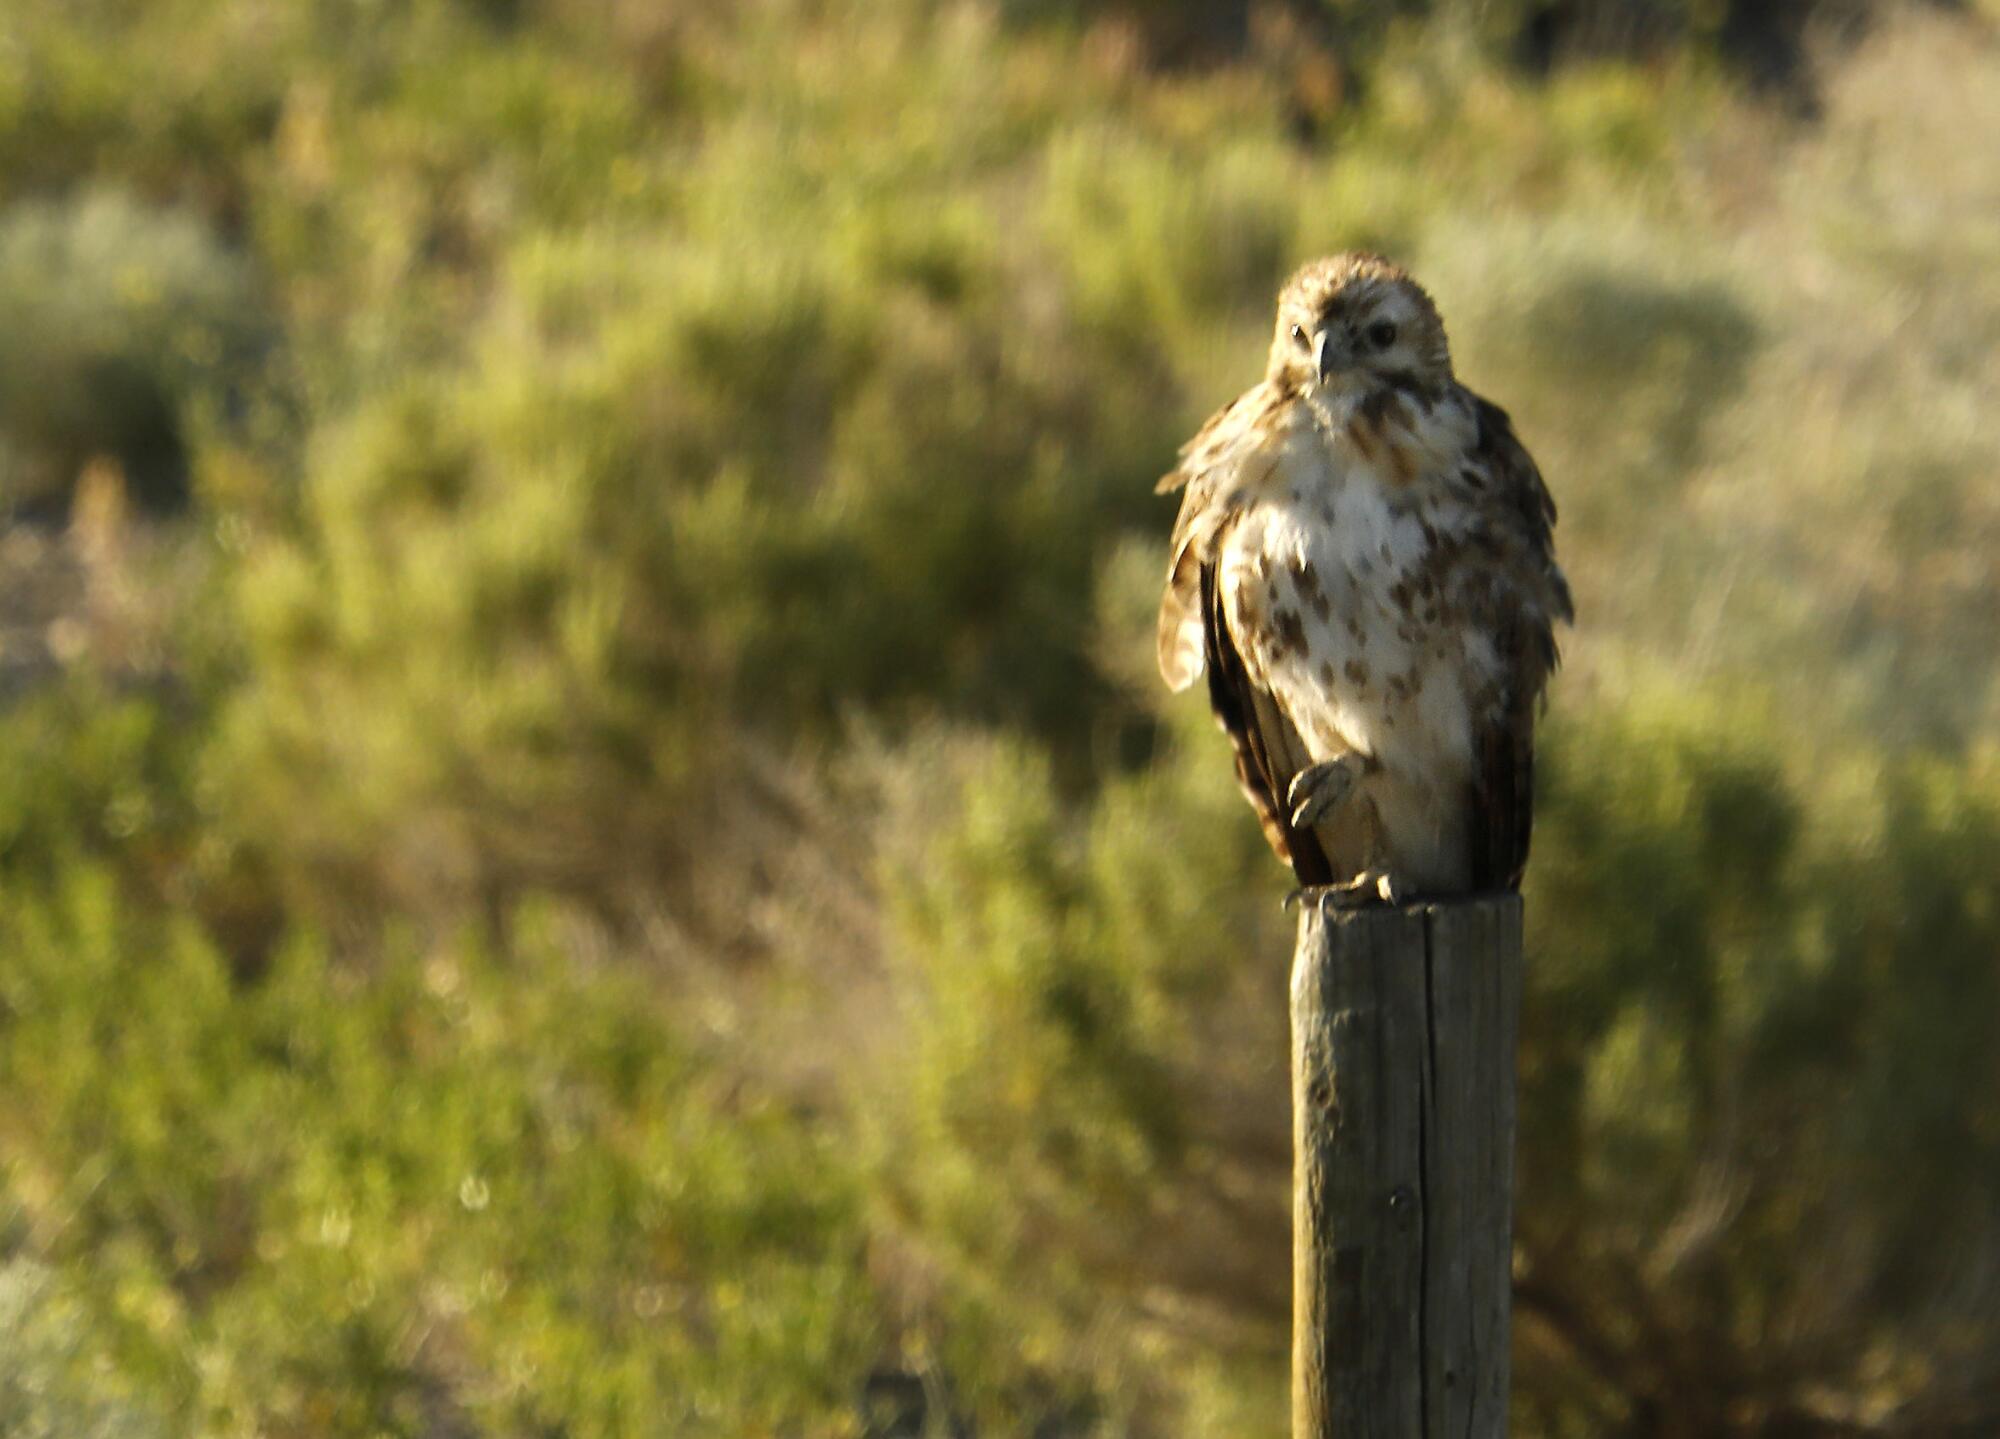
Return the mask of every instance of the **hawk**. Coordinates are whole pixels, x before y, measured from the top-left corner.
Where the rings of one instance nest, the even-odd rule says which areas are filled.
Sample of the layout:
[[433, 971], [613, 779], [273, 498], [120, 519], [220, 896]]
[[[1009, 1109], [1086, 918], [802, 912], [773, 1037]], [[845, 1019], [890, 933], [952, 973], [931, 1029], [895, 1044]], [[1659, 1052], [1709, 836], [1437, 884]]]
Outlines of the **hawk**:
[[1533, 731], [1537, 705], [1558, 658], [1553, 626], [1573, 619], [1570, 590], [1553, 556], [1554, 502], [1505, 412], [1455, 380], [1442, 322], [1430, 297], [1401, 268], [1375, 255], [1347, 254], [1306, 264], [1282, 289], [1265, 378], [1205, 423], [1158, 489], [1184, 488], [1158, 624], [1158, 663], [1168, 687], [1180, 692], [1206, 672], [1210, 702], [1235, 751], [1237, 774], [1273, 849], [1320, 903], [1355, 905], [1516, 888], [1526, 863], [1532, 818]]

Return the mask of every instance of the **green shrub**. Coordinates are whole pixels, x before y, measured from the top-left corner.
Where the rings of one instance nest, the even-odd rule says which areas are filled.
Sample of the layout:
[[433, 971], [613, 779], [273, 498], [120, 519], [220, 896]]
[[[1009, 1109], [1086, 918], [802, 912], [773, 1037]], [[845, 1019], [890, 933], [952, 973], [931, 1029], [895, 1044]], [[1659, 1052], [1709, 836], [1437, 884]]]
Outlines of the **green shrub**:
[[139, 1439], [170, 1433], [156, 1412], [132, 1400], [81, 1305], [44, 1266], [19, 1258], [0, 1267], [0, 1432], [26, 1439]]
[[[108, 456], [147, 500], [194, 490], [182, 519], [0, 535], [0, 574], [58, 573], [65, 626], [142, 611], [166, 654], [143, 673], [80, 656], [0, 710], [0, 1398], [0, 1425], [207, 1433], [1257, 1434], [1281, 1429], [1289, 1300], [1282, 871], [1265, 852], [1198, 695], [1162, 697], [1150, 654], [1173, 447], [1262, 366], [1273, 285], [1312, 252], [1371, 244], [1405, 257], [1441, 301], [1462, 375], [1512, 410], [1565, 510], [1559, 542], [1583, 612], [1547, 728], [1525, 1021], [1517, 1428], [1526, 1435], [1988, 1432], [1994, 1379], [1996, 696], [1991, 657], [1996, 282], [1993, 46], [1974, 23], [1912, 14], [1830, 69], [1816, 124], [1745, 102], [1704, 56], [1748, 7], [1573, 5], [1543, 54], [1637, 44], [1648, 64], [1495, 63], [1532, 17], [1519, 5], [1294, 9], [896, 4], [169, 3], [14, 7], [0, 23], [0, 414], [8, 499], [55, 518], [78, 465]], [[52, 653], [44, 596], [0, 589], [0, 646]]]
[[[1752, 710], [1648, 698], [1611, 724], [1564, 725], [1549, 768], [1531, 901], [1534, 917], [1523, 1053], [1520, 1311], [1528, 1341], [1520, 1383], [1553, 1432], [1595, 1432], [1663, 1404], [1689, 1416], [1690, 1432], [1719, 1432], [1742, 1416], [1823, 1413], [1831, 1394], [1943, 1423], [1990, 1375], [1990, 1277], [1960, 1268], [1989, 1222], [2000, 1162], [1993, 1137], [2000, 1087], [1970, 1056], [2000, 1042], [1991, 955], [2000, 939], [1989, 876], [2000, 853], [2000, 794], [1986, 769], [1848, 761], [1795, 787], [1781, 776], [1777, 733]], [[1604, 1390], [1566, 1412], [1558, 1401], [1580, 1356]]]
[[175, 1430], [432, 1434], [440, 1425], [618, 1434], [642, 1421], [677, 1432], [756, 1433], [783, 1421], [830, 1434], [858, 1390], [871, 1349], [869, 1302], [855, 1265], [857, 1196], [826, 1136], [704, 1059], [635, 974], [580, 965], [552, 915], [521, 914], [504, 956], [479, 943], [396, 944], [365, 972], [331, 962], [323, 943], [292, 939], [263, 979], [244, 985], [199, 931], [131, 911], [103, 870], [72, 867], [40, 898], [15, 898], [0, 909], [0, 940], [11, 959], [0, 985], [0, 1111], [10, 1116], [3, 1202], [63, 1279], [112, 1371], [179, 1418]]
[[[408, 378], [312, 440], [302, 516], [251, 547], [240, 602], [252, 625], [253, 679], [237, 711], [230, 783], [257, 829], [282, 835], [312, 812], [299, 842], [330, 857], [398, 853], [419, 841], [437, 862], [416, 883], [615, 881], [661, 863], [680, 807], [714, 788], [733, 753], [727, 717], [750, 716], [747, 735], [766, 740], [827, 731], [846, 707], [893, 713], [924, 696], [977, 716], [1078, 734], [1096, 678], [1086, 652], [1097, 535], [1144, 504], [1145, 479], [1166, 461], [1156, 448], [1121, 442], [1142, 410], [1086, 405], [1077, 378], [1094, 370], [1091, 343], [1054, 316], [1039, 337], [1004, 330], [1005, 292], [987, 260], [942, 231], [916, 277], [837, 274], [820, 256], [779, 250], [731, 260], [632, 235], [524, 244], [466, 365]], [[934, 297], [940, 263], [957, 269], [950, 299]]]

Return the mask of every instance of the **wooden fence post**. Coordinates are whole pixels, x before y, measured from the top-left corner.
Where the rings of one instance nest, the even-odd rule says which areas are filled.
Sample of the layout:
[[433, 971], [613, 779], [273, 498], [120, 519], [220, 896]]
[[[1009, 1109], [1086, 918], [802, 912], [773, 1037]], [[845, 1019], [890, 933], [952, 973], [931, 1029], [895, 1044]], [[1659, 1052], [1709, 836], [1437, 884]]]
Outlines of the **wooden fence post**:
[[1511, 1289], [1511, 1224], [1516, 1056], [1521, 969], [1521, 903], [1513, 894], [1415, 907], [1301, 916], [1291, 980], [1292, 1062], [1295, 1141], [1293, 1439], [1503, 1439], [1507, 1431]]

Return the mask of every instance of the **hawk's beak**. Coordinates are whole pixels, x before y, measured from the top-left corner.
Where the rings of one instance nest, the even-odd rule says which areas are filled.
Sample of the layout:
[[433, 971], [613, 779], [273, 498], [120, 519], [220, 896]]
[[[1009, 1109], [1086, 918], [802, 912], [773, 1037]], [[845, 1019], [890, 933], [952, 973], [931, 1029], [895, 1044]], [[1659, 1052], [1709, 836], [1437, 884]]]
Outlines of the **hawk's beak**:
[[1338, 355], [1335, 336], [1331, 328], [1318, 330], [1314, 336], [1314, 357], [1316, 372], [1320, 381], [1324, 382], [1338, 366]]

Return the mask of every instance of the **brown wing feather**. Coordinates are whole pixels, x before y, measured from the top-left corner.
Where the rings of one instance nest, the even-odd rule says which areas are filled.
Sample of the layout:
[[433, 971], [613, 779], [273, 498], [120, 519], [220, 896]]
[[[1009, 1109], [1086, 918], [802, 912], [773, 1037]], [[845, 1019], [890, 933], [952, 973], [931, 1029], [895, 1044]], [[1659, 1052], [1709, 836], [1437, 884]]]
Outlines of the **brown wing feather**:
[[1476, 892], [1518, 889], [1526, 865], [1533, 826], [1534, 698], [1516, 685], [1493, 720], [1483, 725], [1477, 735], [1476, 778], [1474, 784], [1470, 887]]
[[1269, 384], [1258, 384], [1212, 416], [1181, 450], [1178, 466], [1158, 483], [1159, 494], [1187, 487], [1170, 542], [1170, 563], [1157, 625], [1156, 642], [1160, 672], [1175, 693], [1189, 687], [1202, 670], [1204, 649], [1200, 588], [1202, 567], [1213, 556], [1216, 533], [1230, 514], [1245, 477], [1240, 471], [1254, 460], [1269, 433], [1268, 421], [1285, 396]]
[[1258, 816], [1267, 841], [1304, 884], [1331, 883], [1332, 869], [1316, 835], [1291, 828], [1284, 799], [1293, 775], [1308, 761], [1306, 747], [1272, 695], [1253, 681], [1228, 627], [1217, 565], [1222, 537], [1236, 515], [1240, 496], [1254, 489], [1276, 459], [1269, 445], [1287, 421], [1286, 407], [1297, 398], [1281, 386], [1265, 381], [1213, 415], [1181, 452], [1179, 466], [1158, 485], [1161, 492], [1187, 486], [1171, 543], [1171, 557], [1157, 634], [1160, 668], [1170, 687], [1179, 690], [1206, 671], [1212, 710], [1232, 742], [1240, 784]]
[[1518, 889], [1526, 865], [1533, 826], [1534, 722], [1543, 689], [1559, 660], [1552, 625], [1573, 618], [1573, 600], [1553, 555], [1554, 504], [1536, 465], [1517, 437], [1505, 411], [1473, 395], [1480, 427], [1475, 461], [1486, 471], [1501, 509], [1497, 519], [1510, 536], [1517, 601], [1496, 624], [1495, 643], [1508, 660], [1507, 688], [1491, 719], [1478, 733], [1473, 803], [1472, 883], [1475, 890]]
[[1212, 710], [1233, 744], [1239, 781], [1256, 812], [1266, 838], [1280, 859], [1291, 865], [1301, 885], [1327, 884], [1333, 881], [1332, 869], [1315, 834], [1291, 827], [1283, 800], [1296, 767], [1289, 754], [1296, 747], [1272, 698], [1254, 687], [1229, 631], [1219, 589], [1219, 567], [1212, 560], [1200, 566], [1199, 586], [1205, 662]]

